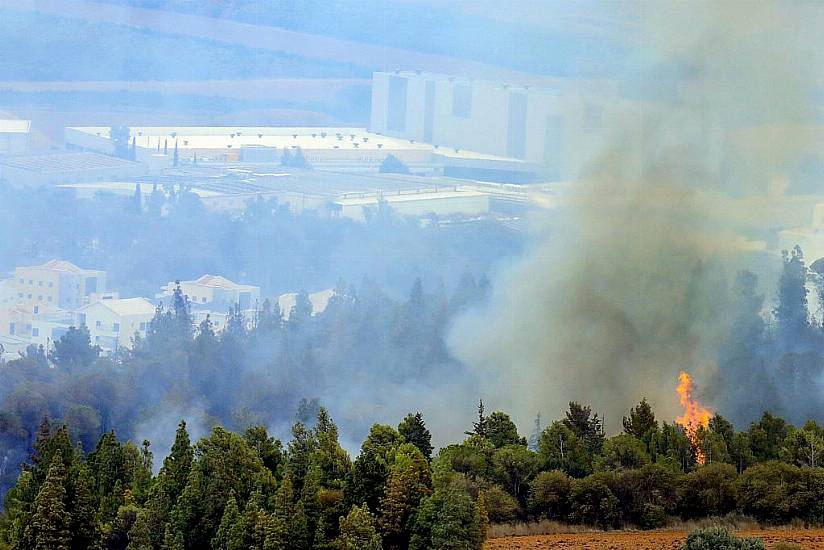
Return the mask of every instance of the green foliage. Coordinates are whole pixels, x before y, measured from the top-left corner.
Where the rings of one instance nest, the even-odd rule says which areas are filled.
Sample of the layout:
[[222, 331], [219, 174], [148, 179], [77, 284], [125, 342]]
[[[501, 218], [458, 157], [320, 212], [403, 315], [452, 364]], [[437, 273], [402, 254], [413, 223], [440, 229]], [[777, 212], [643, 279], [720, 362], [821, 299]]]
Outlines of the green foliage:
[[603, 447], [602, 454], [596, 462], [596, 469], [601, 471], [608, 470], [637, 469], [649, 463], [650, 459], [645, 446], [640, 440], [633, 436], [624, 434], [607, 439]]
[[510, 445], [521, 445], [526, 446], [526, 440], [518, 434], [517, 428], [511, 418], [506, 413], [499, 411], [495, 411], [485, 419], [485, 437], [495, 448], [499, 448]]
[[528, 500], [528, 507], [530, 514], [537, 518], [544, 518], [559, 520], [565, 517], [568, 512], [569, 505], [568, 501], [572, 488], [572, 479], [563, 472], [556, 470], [540, 472], [530, 484]]
[[375, 519], [365, 505], [363, 506], [354, 506], [346, 517], [340, 519], [340, 535], [337, 541], [337, 548], [340, 550], [382, 550], [381, 537], [376, 531], [375, 526]]
[[412, 521], [412, 534], [408, 550], [480, 550], [485, 538], [482, 528], [482, 522], [475, 504], [467, 494], [454, 490], [437, 490], [429, 497], [423, 500]]
[[61, 458], [55, 458], [50, 467], [47, 476], [34, 501], [32, 517], [24, 535], [24, 540], [35, 550], [69, 550], [71, 539], [71, 517], [65, 506], [66, 494], [66, 473]]
[[658, 425], [651, 407], [645, 397], [637, 406], [631, 409], [628, 417], [623, 417], [622, 423], [625, 434], [641, 439], [650, 431], [657, 431]]
[[758, 464], [744, 471], [734, 483], [737, 505], [743, 513], [754, 516], [760, 521], [775, 523], [783, 523], [789, 521], [793, 514], [793, 504], [790, 491], [792, 486], [798, 477], [799, 471], [797, 467], [774, 461]]
[[681, 550], [766, 550], [763, 540], [756, 538], [740, 538], [736, 536], [728, 530], [720, 527], [712, 527], [714, 528], [701, 529], [690, 533], [685, 544]]
[[544, 469], [558, 469], [573, 477], [584, 477], [593, 471], [593, 456], [589, 451], [585, 443], [566, 423], [558, 421], [551, 424], [541, 435], [539, 441], [539, 455]]
[[570, 517], [573, 521], [605, 528], [616, 527], [620, 519], [620, 503], [613, 490], [616, 485], [616, 478], [609, 472], [599, 472], [579, 480], [575, 480], [570, 497], [571, 509]]
[[700, 467], [684, 476], [679, 491], [679, 505], [680, 513], [686, 518], [693, 518], [709, 516], [722, 516], [734, 510], [736, 503], [734, 485], [737, 476], [735, 468], [731, 465], [716, 463]]
[[421, 412], [411, 413], [402, 420], [398, 427], [398, 432], [406, 442], [415, 445], [427, 460], [431, 460], [431, 456], [433, 448], [431, 442], [431, 434], [425, 424]]
[[484, 500], [484, 506], [488, 520], [493, 523], [507, 523], [515, 521], [520, 516], [520, 507], [518, 501], [505, 490], [499, 486], [495, 485], [480, 492]]

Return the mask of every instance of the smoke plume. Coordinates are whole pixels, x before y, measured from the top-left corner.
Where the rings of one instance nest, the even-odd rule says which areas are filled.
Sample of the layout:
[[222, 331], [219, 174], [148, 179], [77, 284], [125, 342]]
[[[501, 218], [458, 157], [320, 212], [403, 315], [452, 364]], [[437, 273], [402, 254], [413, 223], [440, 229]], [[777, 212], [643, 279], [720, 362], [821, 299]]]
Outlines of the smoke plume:
[[809, 93], [814, 61], [799, 45], [821, 43], [811, 34], [821, 14], [810, 7], [759, 2], [633, 3], [633, 15], [639, 21], [639, 70], [624, 82], [625, 98], [605, 105], [605, 144], [594, 158], [581, 167], [561, 209], [526, 258], [499, 278], [490, 308], [482, 314], [462, 317], [451, 334], [450, 344], [455, 355], [473, 367], [485, 382], [485, 397], [497, 407], [511, 409], [524, 427], [538, 410], [553, 417], [561, 414], [570, 399], [589, 403], [606, 417], [607, 431], [614, 431], [629, 407], [646, 396], [663, 419], [671, 421], [679, 412], [675, 389], [680, 369], [695, 375], [699, 390], [716, 370], [715, 354], [727, 328], [730, 307], [723, 281], [734, 271], [765, 254], [761, 228], [770, 224], [770, 203], [780, 193], [783, 171], [805, 147], [804, 132], [783, 132], [781, 141], [770, 139], [778, 128], [792, 128], [810, 119]]

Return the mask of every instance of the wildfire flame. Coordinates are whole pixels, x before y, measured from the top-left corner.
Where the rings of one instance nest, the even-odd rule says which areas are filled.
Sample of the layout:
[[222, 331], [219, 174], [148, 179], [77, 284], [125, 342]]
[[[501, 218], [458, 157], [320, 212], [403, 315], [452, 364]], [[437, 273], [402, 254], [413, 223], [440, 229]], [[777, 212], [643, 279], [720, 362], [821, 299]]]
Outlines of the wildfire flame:
[[700, 426], [706, 428], [713, 414], [712, 410], [704, 406], [693, 398], [693, 381], [691, 377], [688, 373], [681, 371], [679, 375], [679, 382], [676, 390], [679, 396], [680, 403], [684, 410], [684, 414], [676, 418], [676, 422], [685, 428], [686, 434], [690, 440], [694, 449], [696, 449], [696, 459], [699, 464], [704, 464], [706, 461], [706, 457], [698, 445], [698, 436], [697, 432]]

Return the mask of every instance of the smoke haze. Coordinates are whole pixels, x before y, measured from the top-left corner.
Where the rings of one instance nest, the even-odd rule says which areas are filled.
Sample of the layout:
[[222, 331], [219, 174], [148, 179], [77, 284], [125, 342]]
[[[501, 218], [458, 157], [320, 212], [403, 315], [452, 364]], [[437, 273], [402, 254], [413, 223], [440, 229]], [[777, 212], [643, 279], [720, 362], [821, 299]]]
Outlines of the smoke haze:
[[798, 46], [810, 42], [813, 17], [799, 7], [765, 3], [701, 3], [647, 3], [639, 9], [644, 68], [623, 84], [650, 102], [626, 102], [623, 114], [607, 121], [609, 138], [600, 153], [583, 166], [558, 219], [544, 228], [544, 235], [524, 260], [500, 277], [490, 308], [480, 315], [462, 317], [449, 339], [455, 356], [472, 366], [485, 382], [485, 394], [497, 407], [513, 410], [523, 425], [538, 411], [556, 418], [571, 400], [586, 402], [605, 415], [607, 431], [615, 431], [628, 408], [645, 396], [666, 421], [679, 413], [675, 386], [681, 369], [696, 375], [699, 389], [716, 371], [716, 353], [729, 325], [724, 278], [759, 259], [764, 245], [752, 224], [768, 222], [769, 210], [761, 200], [774, 191], [775, 179], [804, 146], [803, 138], [769, 141], [769, 129], [808, 121], [812, 62]]

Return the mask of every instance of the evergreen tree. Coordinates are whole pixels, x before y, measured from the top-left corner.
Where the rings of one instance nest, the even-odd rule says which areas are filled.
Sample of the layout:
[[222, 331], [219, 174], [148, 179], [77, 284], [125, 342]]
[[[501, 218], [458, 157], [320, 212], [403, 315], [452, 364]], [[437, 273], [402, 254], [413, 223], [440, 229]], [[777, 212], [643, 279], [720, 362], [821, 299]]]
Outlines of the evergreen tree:
[[338, 539], [338, 548], [341, 550], [382, 550], [381, 536], [376, 533], [374, 518], [365, 505], [361, 506], [354, 506], [346, 517], [340, 517], [340, 536]]
[[241, 521], [241, 516], [233, 493], [226, 504], [220, 524], [216, 534], [211, 543], [211, 547], [215, 550], [248, 550], [245, 541], [244, 525]]
[[98, 547], [99, 535], [97, 526], [95, 504], [91, 492], [92, 480], [88, 468], [81, 463], [73, 467], [72, 484], [69, 505], [69, 511], [71, 518], [71, 540], [70, 549], [75, 550], [89, 549], [93, 550]]
[[478, 421], [473, 423], [473, 430], [469, 432], [466, 432], [466, 435], [476, 435], [482, 438], [486, 438], [487, 432], [487, 418], [485, 415], [485, 409], [484, 404], [482, 399], [480, 398], [478, 408]]
[[792, 349], [797, 347], [804, 342], [809, 330], [809, 316], [806, 285], [807, 273], [803, 253], [800, 247], [796, 245], [791, 252], [782, 251], [783, 269], [779, 280], [778, 299], [778, 304], [774, 311], [780, 338], [783, 345]]
[[28, 528], [32, 531], [27, 538], [34, 542], [33, 550], [69, 550], [71, 542], [71, 517], [65, 507], [66, 495], [66, 475], [62, 460], [58, 457], [53, 460], [46, 478], [34, 502], [32, 519]]
[[604, 436], [602, 422], [598, 417], [597, 413], [593, 415], [590, 407], [581, 405], [576, 402], [569, 402], [569, 408], [563, 421], [565, 425], [571, 429], [579, 438], [585, 442], [590, 453], [595, 454], [599, 453], [603, 444]]
[[637, 406], [632, 408], [628, 417], [623, 417], [623, 427], [626, 434], [642, 439], [650, 430], [658, 430], [658, 425], [651, 407], [645, 397]]
[[379, 519], [380, 530], [387, 550], [404, 550], [408, 547], [411, 534], [408, 529], [409, 521], [421, 500], [431, 492], [431, 476], [428, 463], [422, 453], [413, 445], [406, 443], [398, 448], [390, 473], [384, 496], [381, 500]]
[[139, 214], [142, 212], [142, 197], [140, 183], [135, 183], [135, 190], [132, 199], [131, 208], [134, 213]]
[[431, 460], [431, 455], [433, 448], [431, 441], [431, 434], [426, 426], [421, 412], [408, 414], [401, 422], [398, 427], [398, 432], [406, 442], [415, 446], [423, 455], [428, 461]]

